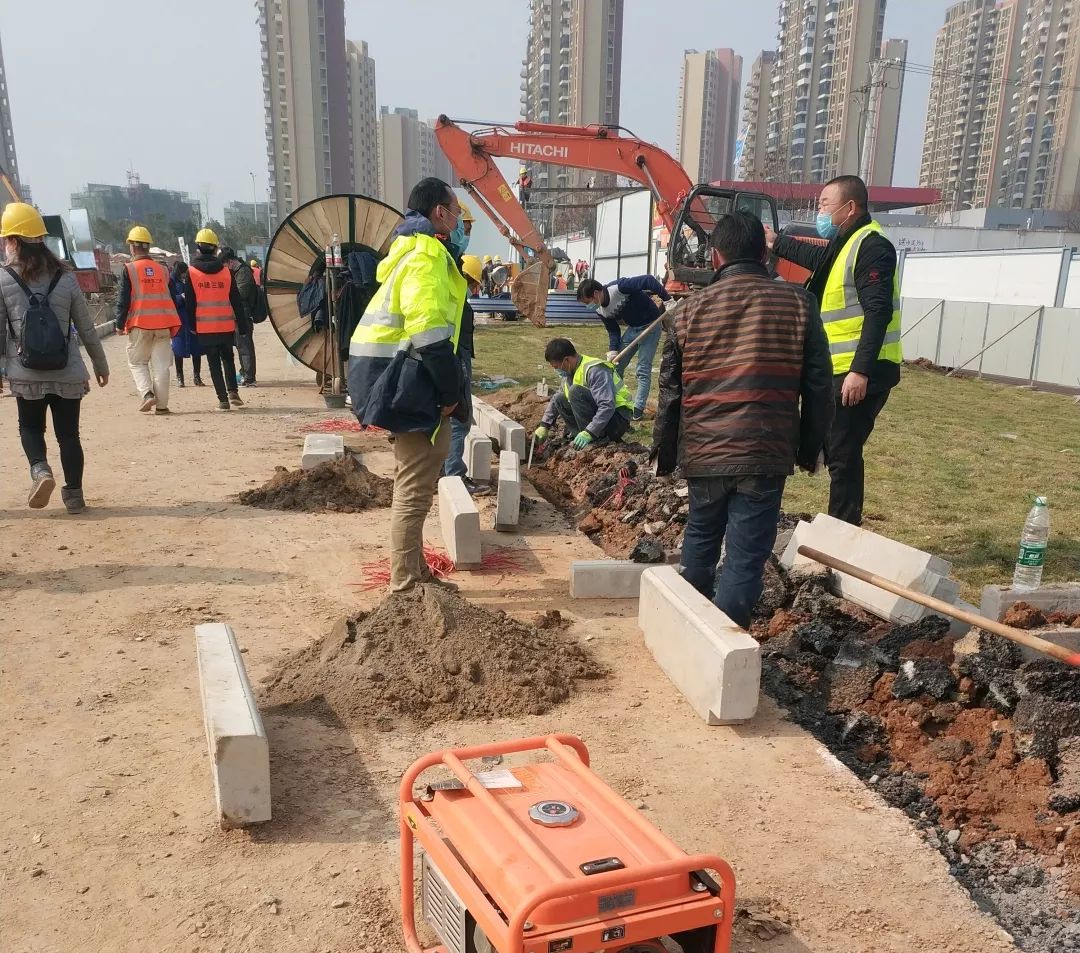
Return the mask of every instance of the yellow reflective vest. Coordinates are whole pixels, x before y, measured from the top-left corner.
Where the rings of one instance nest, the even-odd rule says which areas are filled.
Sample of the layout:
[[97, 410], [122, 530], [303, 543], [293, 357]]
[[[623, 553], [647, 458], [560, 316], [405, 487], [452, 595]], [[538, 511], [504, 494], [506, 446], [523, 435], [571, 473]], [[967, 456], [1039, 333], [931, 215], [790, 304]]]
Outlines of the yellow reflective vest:
[[571, 381], [563, 379], [563, 388], [564, 394], [568, 399], [571, 385], [587, 387], [587, 376], [590, 369], [596, 365], [602, 365], [611, 370], [614, 380], [616, 409], [634, 409], [634, 402], [620, 375], [614, 365], [609, 362], [596, 358], [580, 354], [580, 361]]
[[[882, 234], [881, 226], [873, 221], [854, 232], [845, 243], [833, 265], [826, 283], [821, 304], [821, 314], [829, 344], [834, 374], [843, 374], [850, 370], [862, 335], [864, 316], [855, 285], [855, 268], [859, 250], [866, 237], [873, 233]], [[901, 323], [901, 310], [898, 276], [893, 274], [893, 312], [877, 359], [902, 364]]]

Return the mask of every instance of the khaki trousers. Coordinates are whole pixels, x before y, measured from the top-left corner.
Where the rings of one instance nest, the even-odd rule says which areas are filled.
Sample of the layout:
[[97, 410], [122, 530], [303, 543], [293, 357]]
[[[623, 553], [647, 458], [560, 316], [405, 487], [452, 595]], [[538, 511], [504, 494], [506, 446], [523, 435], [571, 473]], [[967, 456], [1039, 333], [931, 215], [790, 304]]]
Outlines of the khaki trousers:
[[402, 591], [422, 582], [429, 574], [423, 552], [423, 534], [424, 522], [431, 508], [441, 466], [449, 450], [451, 431], [450, 419], [444, 417], [434, 441], [423, 433], [401, 433], [394, 436], [395, 473], [391, 519], [391, 591]]
[[172, 339], [169, 329], [150, 330], [134, 327], [128, 333], [127, 356], [132, 375], [140, 398], [149, 392], [154, 394], [158, 409], [167, 409], [169, 401], [170, 373], [173, 364]]

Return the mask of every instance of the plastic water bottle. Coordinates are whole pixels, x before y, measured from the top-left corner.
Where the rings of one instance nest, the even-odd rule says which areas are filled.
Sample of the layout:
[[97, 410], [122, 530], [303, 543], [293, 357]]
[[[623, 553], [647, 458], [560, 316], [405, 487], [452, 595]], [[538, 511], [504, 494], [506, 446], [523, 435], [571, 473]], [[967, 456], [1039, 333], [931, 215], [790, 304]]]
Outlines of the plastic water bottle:
[[343, 267], [342, 252], [342, 247], [339, 235], [335, 232], [332, 237], [332, 263], [333, 267]]
[[1039, 496], [1036, 500], [1026, 519], [1021, 536], [1018, 556], [1014, 571], [1013, 588], [1021, 590], [1034, 590], [1040, 586], [1050, 529], [1050, 516], [1046, 497]]

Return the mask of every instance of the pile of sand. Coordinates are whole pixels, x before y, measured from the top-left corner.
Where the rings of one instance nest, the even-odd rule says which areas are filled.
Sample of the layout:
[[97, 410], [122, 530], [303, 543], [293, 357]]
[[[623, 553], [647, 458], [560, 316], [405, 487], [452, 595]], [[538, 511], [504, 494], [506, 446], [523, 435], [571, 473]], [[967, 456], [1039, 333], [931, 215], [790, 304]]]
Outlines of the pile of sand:
[[373, 612], [340, 621], [328, 637], [282, 660], [265, 683], [261, 701], [268, 706], [301, 704], [321, 697], [343, 722], [392, 730], [403, 717], [425, 726], [436, 722], [543, 714], [575, 692], [578, 680], [602, 678], [606, 673], [581, 646], [554, 628], [538, 629], [516, 621], [501, 611], [493, 613], [446, 590], [428, 584], [404, 593], [390, 594]]
[[322, 464], [307, 470], [299, 469], [290, 471], [283, 467], [278, 467], [274, 477], [262, 486], [239, 494], [239, 501], [243, 504], [266, 509], [307, 512], [333, 511], [347, 513], [354, 513], [368, 508], [389, 506], [392, 502], [393, 480], [373, 474], [352, 455], [346, 454], [343, 458]]

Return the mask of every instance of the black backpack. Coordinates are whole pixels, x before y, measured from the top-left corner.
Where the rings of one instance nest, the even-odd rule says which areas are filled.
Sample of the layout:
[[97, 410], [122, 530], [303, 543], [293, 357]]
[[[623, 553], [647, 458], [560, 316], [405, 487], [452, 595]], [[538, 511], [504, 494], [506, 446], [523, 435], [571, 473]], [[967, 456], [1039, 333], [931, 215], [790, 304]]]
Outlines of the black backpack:
[[264, 322], [268, 316], [268, 303], [265, 289], [257, 285], [255, 301], [251, 316], [253, 323], [258, 324]]
[[[28, 299], [28, 307], [23, 319], [17, 344], [17, 351], [20, 364], [27, 369], [43, 371], [59, 370], [65, 368], [68, 363], [72, 323], [69, 317], [66, 335], [62, 330], [59, 319], [49, 304], [49, 297], [59, 282], [62, 272], [58, 270], [44, 295], [32, 292], [18, 274], [10, 267], [5, 266], [5, 270], [14, 279]], [[9, 313], [8, 323], [10, 334], [15, 335]]]

